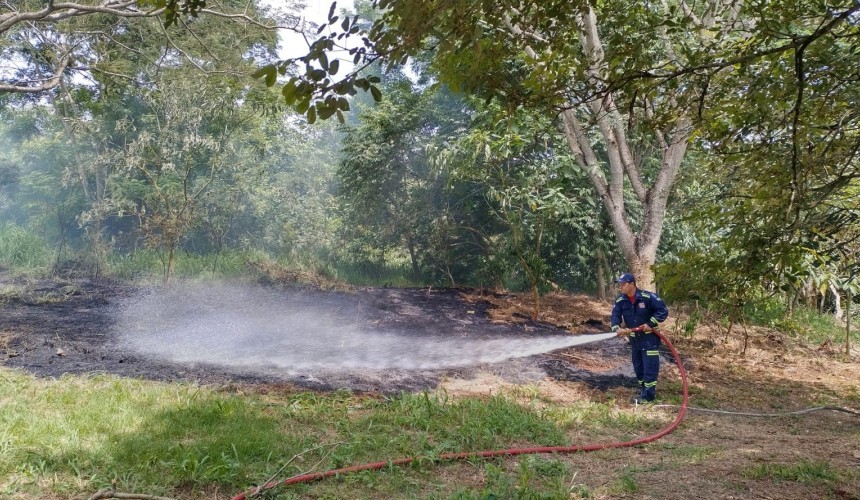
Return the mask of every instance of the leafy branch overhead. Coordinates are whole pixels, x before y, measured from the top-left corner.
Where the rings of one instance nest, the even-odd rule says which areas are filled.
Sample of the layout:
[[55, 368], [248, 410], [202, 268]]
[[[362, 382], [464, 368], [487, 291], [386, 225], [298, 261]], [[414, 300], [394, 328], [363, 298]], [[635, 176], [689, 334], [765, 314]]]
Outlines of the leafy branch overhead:
[[[588, 50], [607, 50], [601, 73], [584, 71], [576, 42], [583, 17], [592, 7], [588, 1], [553, 2], [510, 0], [471, 0], [441, 1], [371, 0], [370, 5], [379, 16], [369, 25], [357, 16], [336, 16], [336, 1], [330, 7], [326, 22], [318, 27], [317, 36], [327, 33], [310, 44], [307, 54], [261, 68], [257, 74], [273, 87], [279, 75], [287, 75], [294, 64], [304, 67], [304, 72], [289, 79], [283, 90], [286, 101], [306, 115], [318, 102], [317, 117], [334, 115], [332, 95], [354, 95], [357, 90], [370, 91], [378, 102], [380, 96], [378, 88], [360, 74], [370, 65], [379, 61], [389, 67], [406, 64], [409, 58], [425, 52], [431, 53], [431, 67], [445, 84], [490, 98], [496, 97], [518, 105], [540, 98], [546, 105], [560, 107], [575, 105], [624, 88], [647, 100], [656, 91], [690, 85], [709, 85], [720, 72], [748, 66], [781, 54], [793, 54], [823, 39], [854, 37], [860, 4], [849, 2], [834, 6], [825, 13], [777, 2], [752, 2], [736, 7], [733, 2], [710, 0], [702, 7], [690, 6], [683, 0], [677, 5], [632, 4], [622, 8], [600, 7], [615, 17], [606, 45]], [[347, 52], [356, 68], [340, 79], [334, 78], [339, 69], [339, 61], [332, 58], [335, 51]], [[647, 44], [648, 39], [676, 44], [672, 51], [641, 50], [633, 44]], [[360, 37], [359, 45], [346, 43]]]
[[[361, 76], [362, 71], [382, 57], [372, 51], [374, 45], [360, 28], [358, 15], [340, 17], [335, 14], [336, 2], [333, 2], [328, 13], [327, 22], [319, 26], [316, 33], [318, 37], [328, 28], [339, 24], [340, 31], [332, 30], [330, 34], [320, 37], [310, 45], [308, 52], [305, 56], [285, 60], [264, 66], [254, 73], [254, 78], [264, 78], [265, 84], [270, 87], [276, 85], [278, 76], [284, 76], [295, 71], [293, 66], [297, 65], [305, 71], [289, 79], [282, 89], [282, 94], [287, 105], [293, 107], [298, 113], [306, 115], [310, 124], [314, 123], [318, 117], [324, 120], [336, 115], [341, 124], [346, 120], [342, 112], [350, 111], [350, 104], [346, 96], [356, 95], [359, 90], [370, 92], [376, 102], [381, 101], [382, 93], [376, 85], [382, 80], [377, 76]], [[341, 79], [337, 78], [340, 67], [340, 59], [330, 58], [330, 54], [355, 35], [361, 35], [363, 46], [347, 49], [355, 69]]]
[[[264, 15], [252, 4], [238, 5], [234, 2], [216, 2], [211, 7], [203, 0], [83, 0], [64, 2], [26, 0], [15, 2], [4, 2], [0, 8], [0, 58], [7, 63], [7, 70], [0, 74], [0, 94], [7, 93], [38, 95], [57, 88], [63, 83], [73, 86], [90, 79], [93, 73], [109, 74], [131, 80], [134, 76], [116, 68], [105, 68], [105, 61], [98, 59], [94, 44], [108, 43], [126, 51], [125, 58], [145, 48], [140, 40], [128, 46], [115, 38], [134, 24], [158, 23], [162, 31], [148, 39], [156, 44], [163, 42], [202, 72], [209, 73], [183, 46], [174, 43], [174, 39], [188, 33], [199, 40], [203, 38], [197, 32], [204, 24], [193, 18], [214, 19], [247, 28], [248, 36], [266, 32], [274, 40], [277, 29], [300, 31], [301, 19], [295, 14], [270, 11]], [[111, 62], [122, 62], [114, 57]]]

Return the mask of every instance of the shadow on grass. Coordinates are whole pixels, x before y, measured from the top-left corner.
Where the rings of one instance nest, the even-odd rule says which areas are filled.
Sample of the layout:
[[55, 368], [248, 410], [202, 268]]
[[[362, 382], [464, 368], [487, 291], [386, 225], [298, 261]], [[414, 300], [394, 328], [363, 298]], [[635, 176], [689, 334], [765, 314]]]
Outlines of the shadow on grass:
[[[47, 487], [55, 493], [90, 493], [113, 486], [119, 491], [174, 496], [191, 496], [238, 493], [249, 485], [263, 482], [294, 456], [318, 447], [320, 441], [317, 429], [290, 422], [273, 415], [279, 410], [262, 406], [259, 402], [215, 394], [180, 403], [178, 407], [151, 412], [133, 422], [120, 422], [109, 432], [91, 432], [106, 425], [104, 421], [85, 429], [57, 433], [56, 445], [47, 447], [27, 446], [17, 451], [7, 450], [7, 462], [12, 463], [9, 480], [0, 479], [0, 485], [6, 483], [5, 491], [0, 487], [0, 495], [33, 492], [42, 495]], [[284, 472], [292, 474], [315, 463], [325, 451], [317, 449], [294, 461], [295, 467]]]

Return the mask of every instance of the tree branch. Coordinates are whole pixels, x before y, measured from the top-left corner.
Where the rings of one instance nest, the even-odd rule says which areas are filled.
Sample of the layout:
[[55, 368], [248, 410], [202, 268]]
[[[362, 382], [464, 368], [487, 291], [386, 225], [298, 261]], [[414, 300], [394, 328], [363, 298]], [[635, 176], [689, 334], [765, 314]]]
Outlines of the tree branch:
[[860, 11], [860, 3], [843, 12], [808, 35], [794, 38], [791, 42], [767, 49], [753, 52], [728, 59], [718, 58], [711, 62], [688, 67], [665, 73], [656, 73], [651, 70], [646, 70], [627, 75], [611, 83], [610, 90], [621, 88], [634, 80], [647, 79], [666, 81], [690, 74], [711, 71], [748, 63], [772, 55], [780, 54], [789, 51], [798, 49], [803, 46], [807, 46], [816, 40], [828, 34], [838, 25], [849, 19]]
[[4, 33], [16, 24], [28, 21], [43, 22], [54, 22], [71, 17], [97, 13], [103, 13], [115, 15], [121, 17], [152, 17], [161, 14], [165, 9], [160, 9], [149, 11], [141, 11], [136, 8], [137, 0], [107, 0], [99, 5], [89, 5], [72, 2], [55, 3], [51, 2], [44, 8], [38, 11], [23, 12], [16, 11], [0, 15], [0, 34]]
[[69, 65], [71, 58], [71, 54], [66, 52], [62, 57], [57, 65], [53, 76], [39, 85], [33, 86], [27, 85], [5, 84], [0, 84], [0, 92], [13, 93], [34, 93], [41, 92], [52, 89], [58, 86], [64, 72]]

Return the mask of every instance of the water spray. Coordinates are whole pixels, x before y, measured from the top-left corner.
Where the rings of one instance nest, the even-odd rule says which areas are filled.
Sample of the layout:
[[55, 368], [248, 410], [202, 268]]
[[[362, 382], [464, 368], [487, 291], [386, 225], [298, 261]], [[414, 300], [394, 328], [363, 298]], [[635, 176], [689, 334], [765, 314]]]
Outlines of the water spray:
[[119, 341], [137, 353], [182, 364], [204, 363], [277, 376], [313, 373], [405, 370], [410, 371], [433, 371], [497, 363], [606, 339], [613, 334], [535, 336], [507, 331], [493, 338], [477, 337], [468, 334], [470, 322], [455, 326], [445, 336], [433, 335], [424, 336], [389, 325], [368, 320], [357, 297], [328, 296], [324, 299], [303, 297], [299, 294], [287, 295], [271, 290], [226, 284], [203, 286], [186, 285], [137, 295], [126, 301], [118, 310], [117, 330]]
[[[478, 458], [503, 457], [528, 454], [587, 452], [614, 448], [629, 447], [651, 442], [661, 438], [673, 431], [681, 422], [686, 412], [688, 401], [688, 386], [687, 375], [678, 352], [669, 340], [660, 332], [654, 331], [662, 340], [670, 351], [679, 369], [682, 381], [683, 402], [674, 421], [664, 429], [652, 435], [630, 441], [588, 445], [532, 447], [452, 453], [444, 453], [434, 459], [438, 461], [456, 460]], [[354, 472], [382, 469], [386, 467], [410, 464], [418, 460], [428, 460], [430, 457], [416, 457], [412, 456], [363, 464], [294, 476], [280, 481], [271, 481], [235, 496], [232, 500], [244, 500], [261, 492], [279, 486], [284, 486], [313, 481]], [[584, 338], [588, 341], [604, 340], [614, 336], [614, 333], [609, 332], [604, 334], [581, 336], [576, 339]]]

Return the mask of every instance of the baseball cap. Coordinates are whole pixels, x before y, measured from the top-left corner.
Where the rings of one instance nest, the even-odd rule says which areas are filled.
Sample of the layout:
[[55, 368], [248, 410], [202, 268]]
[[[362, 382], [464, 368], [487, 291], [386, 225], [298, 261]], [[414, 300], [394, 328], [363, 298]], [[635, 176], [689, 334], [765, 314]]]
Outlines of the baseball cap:
[[632, 274], [628, 273], [623, 273], [617, 278], [616, 282], [619, 283], [635, 283], [635, 278]]

